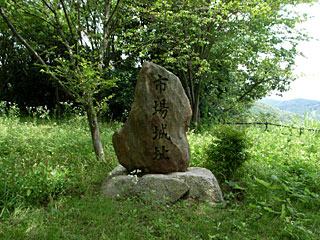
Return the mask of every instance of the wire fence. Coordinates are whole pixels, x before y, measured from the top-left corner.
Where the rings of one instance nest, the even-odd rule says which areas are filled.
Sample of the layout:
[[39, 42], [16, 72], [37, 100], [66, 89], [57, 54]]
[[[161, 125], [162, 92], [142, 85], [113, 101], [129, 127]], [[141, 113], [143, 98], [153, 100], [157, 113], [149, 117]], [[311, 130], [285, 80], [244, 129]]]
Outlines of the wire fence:
[[223, 124], [230, 125], [264, 125], [265, 127], [265, 131], [268, 131], [268, 127], [270, 126], [274, 126], [286, 128], [291, 129], [295, 129], [299, 130], [299, 135], [300, 135], [304, 132], [302, 131], [307, 131], [320, 132], [320, 129], [307, 128], [303, 127], [298, 127], [286, 125], [279, 124], [266, 122], [249, 122], [251, 123], [245, 122], [238, 122], [232, 123], [228, 122]]

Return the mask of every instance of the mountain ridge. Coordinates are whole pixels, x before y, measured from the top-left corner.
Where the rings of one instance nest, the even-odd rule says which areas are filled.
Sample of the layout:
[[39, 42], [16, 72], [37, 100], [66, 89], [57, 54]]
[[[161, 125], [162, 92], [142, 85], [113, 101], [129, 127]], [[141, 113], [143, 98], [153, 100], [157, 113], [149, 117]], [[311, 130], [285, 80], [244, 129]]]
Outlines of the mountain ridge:
[[279, 100], [273, 99], [265, 98], [258, 101], [267, 104], [271, 106], [279, 109], [283, 111], [292, 112], [301, 116], [305, 116], [305, 115], [311, 118], [316, 120], [320, 120], [320, 101], [316, 100], [306, 99], [300, 98], [289, 100]]

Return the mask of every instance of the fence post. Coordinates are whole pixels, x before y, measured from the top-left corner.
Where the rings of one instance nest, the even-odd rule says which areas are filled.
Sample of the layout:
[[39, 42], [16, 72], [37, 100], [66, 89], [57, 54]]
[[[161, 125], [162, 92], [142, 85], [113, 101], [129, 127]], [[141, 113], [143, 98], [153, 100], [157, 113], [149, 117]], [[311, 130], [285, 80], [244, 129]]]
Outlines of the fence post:
[[302, 133], [303, 128], [301, 127], [300, 126], [300, 132], [299, 134], [301, 137]]
[[269, 130], [268, 129], [268, 122], [266, 122], [265, 125], [266, 126], [265, 131]]

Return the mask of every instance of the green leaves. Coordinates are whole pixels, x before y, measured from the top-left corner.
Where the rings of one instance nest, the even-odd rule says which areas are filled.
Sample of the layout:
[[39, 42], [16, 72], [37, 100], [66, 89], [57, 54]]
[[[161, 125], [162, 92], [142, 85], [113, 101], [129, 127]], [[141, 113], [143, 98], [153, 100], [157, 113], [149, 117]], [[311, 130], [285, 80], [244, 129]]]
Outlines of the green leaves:
[[[156, 16], [154, 21], [141, 27], [150, 29], [143, 38], [152, 38], [156, 41], [164, 36], [166, 40], [161, 42], [161, 54], [153, 49], [153, 40], [150, 45], [144, 46], [150, 54], [142, 54], [149, 60], [153, 60], [169, 68], [181, 78], [192, 106], [196, 105], [195, 95], [199, 93], [196, 89], [201, 92], [201, 102], [207, 104], [211, 104], [207, 111], [213, 112], [221, 104], [226, 112], [242, 103], [247, 104], [254, 100], [262, 97], [272, 90], [276, 89], [283, 91], [287, 89], [288, 85], [295, 78], [292, 74], [295, 56], [299, 54], [296, 50], [296, 44], [302, 40], [306, 40], [303, 33], [295, 31], [295, 24], [302, 18], [289, 12], [288, 5], [310, 1], [296, 1], [292, 2], [276, 1], [259, 1], [249, 2], [233, 1], [208, 3], [181, 1], [179, 6], [168, 1], [163, 5], [157, 0], [154, 5], [150, 4], [150, 11]], [[285, 44], [288, 48], [282, 48]], [[181, 69], [183, 73], [175, 69]], [[172, 68], [172, 63], [176, 64]]]
[[271, 187], [271, 184], [265, 181], [258, 178], [255, 178], [256, 181], [264, 186], [264, 187], [269, 188]]
[[[211, 170], [221, 182], [224, 182], [225, 180], [230, 180], [230, 178], [238, 168], [244, 164], [249, 158], [249, 155], [247, 151], [250, 145], [249, 140], [244, 133], [232, 127], [226, 126], [219, 126], [214, 132], [216, 138], [212, 139], [211, 143], [207, 147], [205, 152], [206, 158], [203, 166]], [[229, 181], [229, 185], [233, 183]]]

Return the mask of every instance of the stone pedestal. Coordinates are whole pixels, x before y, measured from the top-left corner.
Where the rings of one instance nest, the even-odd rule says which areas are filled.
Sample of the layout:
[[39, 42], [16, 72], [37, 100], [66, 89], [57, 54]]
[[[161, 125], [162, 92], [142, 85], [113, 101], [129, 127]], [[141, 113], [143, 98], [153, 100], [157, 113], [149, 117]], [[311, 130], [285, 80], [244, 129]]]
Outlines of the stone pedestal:
[[208, 201], [213, 204], [223, 201], [222, 193], [214, 175], [208, 169], [193, 167], [188, 168], [186, 172], [176, 172], [165, 174], [145, 174], [141, 176], [131, 174], [122, 166], [120, 165], [112, 171], [103, 184], [102, 189], [102, 193], [106, 198], [122, 199], [134, 196], [138, 196], [148, 200], [152, 200], [167, 203], [174, 203], [182, 199], [204, 201]]

